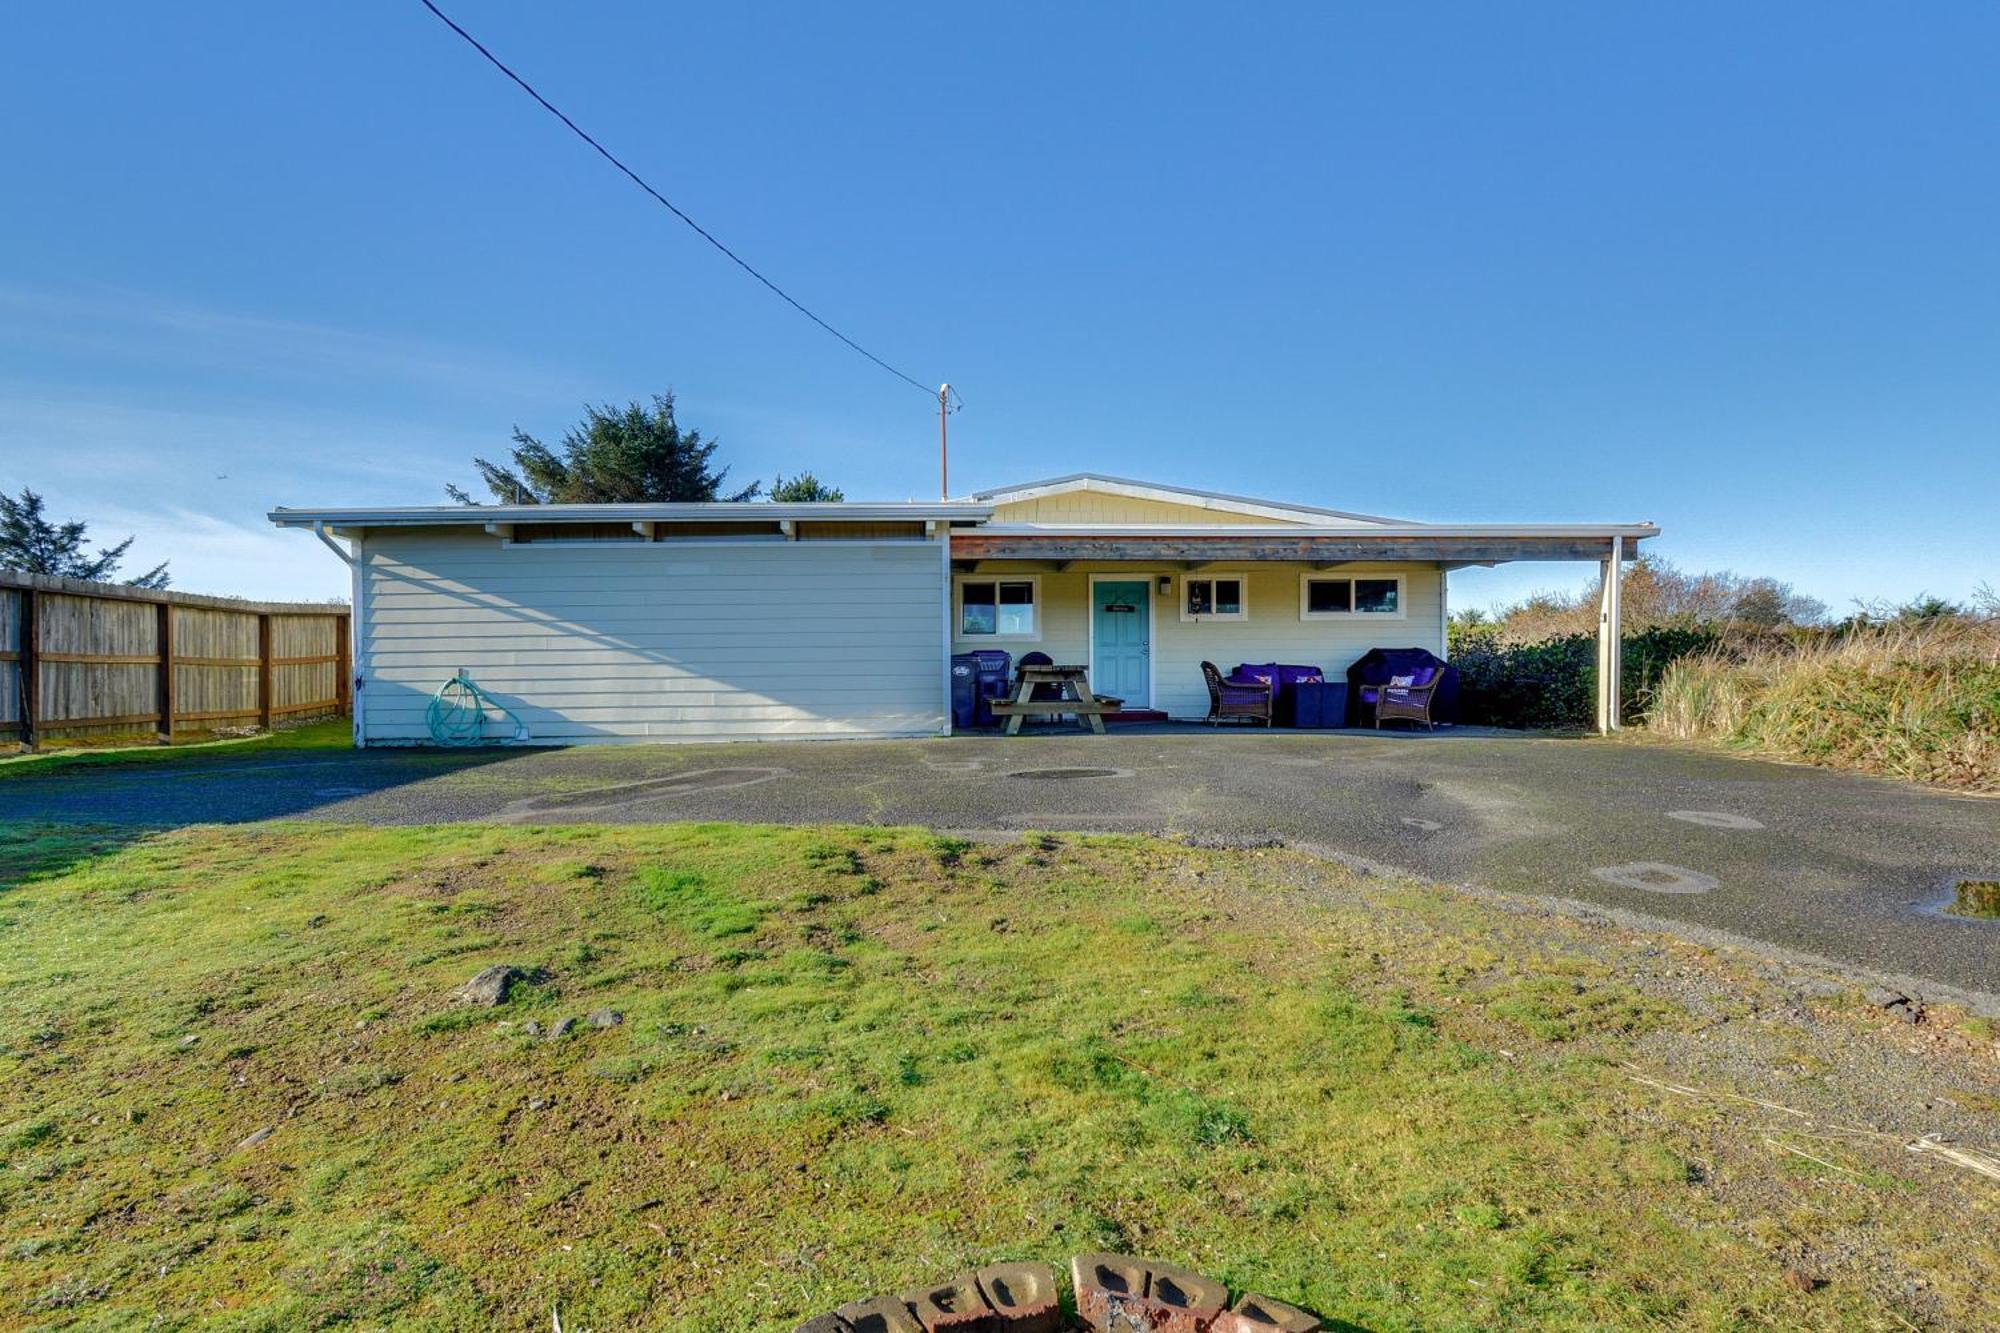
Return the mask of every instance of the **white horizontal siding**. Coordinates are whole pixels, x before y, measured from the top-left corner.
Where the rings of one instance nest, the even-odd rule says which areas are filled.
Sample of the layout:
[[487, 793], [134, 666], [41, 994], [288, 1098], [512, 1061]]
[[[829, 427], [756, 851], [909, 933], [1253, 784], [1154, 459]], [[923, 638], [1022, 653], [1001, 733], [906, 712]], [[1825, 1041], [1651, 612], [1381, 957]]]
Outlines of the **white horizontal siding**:
[[934, 733], [945, 721], [942, 621], [946, 590], [937, 542], [753, 543], [688, 551], [666, 543], [504, 547], [498, 537], [462, 529], [371, 530], [362, 548], [364, 727], [368, 743], [427, 741], [426, 711], [432, 693], [460, 669], [517, 713], [536, 741], [854, 737]]

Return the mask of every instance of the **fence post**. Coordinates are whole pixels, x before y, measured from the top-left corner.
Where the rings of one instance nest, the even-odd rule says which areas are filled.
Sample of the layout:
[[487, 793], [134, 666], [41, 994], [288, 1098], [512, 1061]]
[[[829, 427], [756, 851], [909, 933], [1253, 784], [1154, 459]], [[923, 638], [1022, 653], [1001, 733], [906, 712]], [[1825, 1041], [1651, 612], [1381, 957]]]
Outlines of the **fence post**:
[[258, 613], [258, 725], [267, 732], [272, 729], [274, 682], [272, 659], [271, 616], [267, 613]]
[[156, 605], [156, 643], [159, 656], [156, 691], [159, 716], [156, 725], [157, 740], [164, 745], [172, 744], [174, 735], [175, 689], [173, 610], [171, 602], [162, 601]]
[[351, 716], [351, 697], [352, 681], [350, 636], [351, 620], [349, 615], [341, 614], [333, 617], [335, 637], [336, 672], [335, 681], [335, 702], [340, 716]]
[[36, 726], [40, 711], [40, 600], [36, 590], [23, 587], [20, 591], [20, 650], [17, 661], [20, 684], [20, 736], [23, 749], [32, 751], [39, 747]]

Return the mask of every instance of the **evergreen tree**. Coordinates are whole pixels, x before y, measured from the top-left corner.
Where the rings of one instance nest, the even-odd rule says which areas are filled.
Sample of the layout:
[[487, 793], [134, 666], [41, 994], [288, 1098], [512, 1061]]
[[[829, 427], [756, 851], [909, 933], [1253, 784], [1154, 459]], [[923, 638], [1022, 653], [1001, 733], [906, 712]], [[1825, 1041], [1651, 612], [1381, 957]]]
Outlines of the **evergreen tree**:
[[[475, 457], [474, 464], [497, 504], [748, 501], [761, 490], [757, 483], [732, 494], [720, 493], [729, 469], [712, 470], [710, 464], [718, 444], [703, 439], [698, 431], [680, 428], [676, 420], [672, 393], [654, 396], [651, 408], [635, 401], [623, 408], [586, 406], [586, 418], [552, 448], [517, 427], [509, 468]], [[447, 484], [446, 493], [462, 504], [477, 504], [462, 488]]]
[[[86, 550], [87, 524], [80, 520], [58, 523], [46, 517], [44, 497], [24, 487], [18, 498], [0, 492], [0, 568], [99, 582], [113, 581], [134, 538], [91, 554]], [[162, 590], [170, 584], [166, 561], [145, 573], [122, 581], [129, 586]]]
[[768, 494], [770, 500], [783, 503], [838, 502], [845, 500], [844, 494], [840, 489], [823, 483], [812, 472], [802, 472], [790, 479], [780, 474], [775, 478]]

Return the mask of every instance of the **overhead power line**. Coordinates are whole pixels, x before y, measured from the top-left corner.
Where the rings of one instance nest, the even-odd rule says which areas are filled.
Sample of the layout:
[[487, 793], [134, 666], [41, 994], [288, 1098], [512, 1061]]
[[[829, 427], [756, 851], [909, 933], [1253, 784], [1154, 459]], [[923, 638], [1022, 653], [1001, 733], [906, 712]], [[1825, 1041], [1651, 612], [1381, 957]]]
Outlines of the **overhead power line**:
[[420, 0], [424, 7], [605, 160], [725, 256], [817, 326], [883, 370], [934, 398], [938, 391], [896, 368], [823, 319], [728, 247], [573, 121], [431, 0]]

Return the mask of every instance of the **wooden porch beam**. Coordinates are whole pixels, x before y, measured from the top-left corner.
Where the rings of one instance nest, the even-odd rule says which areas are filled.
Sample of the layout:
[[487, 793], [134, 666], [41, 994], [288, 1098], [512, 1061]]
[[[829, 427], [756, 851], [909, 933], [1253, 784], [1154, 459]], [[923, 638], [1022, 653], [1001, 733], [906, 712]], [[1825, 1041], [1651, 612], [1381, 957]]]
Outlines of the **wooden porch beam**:
[[1075, 560], [1058, 560], [1034, 557], [1004, 556], [996, 560], [967, 558], [954, 545], [951, 563], [954, 574], [976, 573], [993, 575], [1064, 572]]

